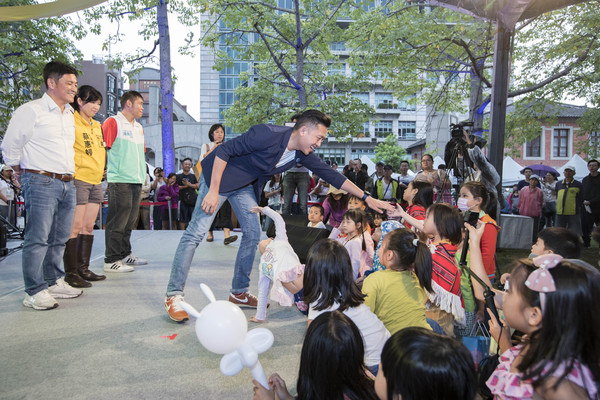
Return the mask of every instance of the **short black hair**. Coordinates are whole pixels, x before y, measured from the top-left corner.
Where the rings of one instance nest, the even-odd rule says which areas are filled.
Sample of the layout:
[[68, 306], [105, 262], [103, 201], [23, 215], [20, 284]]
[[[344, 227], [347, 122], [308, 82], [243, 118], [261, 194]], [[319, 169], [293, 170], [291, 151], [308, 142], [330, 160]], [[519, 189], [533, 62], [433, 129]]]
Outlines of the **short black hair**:
[[192, 159], [188, 157], [184, 158], [181, 162], [182, 165], [185, 161], [189, 160], [192, 164]]
[[132, 90], [126, 92], [121, 96], [120, 101], [121, 109], [125, 108], [127, 101], [131, 101], [132, 103], [138, 98], [142, 99], [143, 101], [143, 97], [139, 92]]
[[437, 231], [442, 239], [448, 239], [452, 244], [456, 245], [460, 243], [462, 239], [462, 231], [464, 224], [464, 220], [462, 215], [459, 210], [445, 203], [433, 203], [427, 210], [427, 214], [433, 213], [433, 218]]
[[57, 82], [63, 75], [70, 74], [77, 76], [78, 74], [77, 70], [72, 66], [67, 64], [60, 61], [53, 60], [45, 65], [43, 73], [44, 84], [48, 90], [48, 79], [52, 79]]
[[538, 233], [538, 238], [543, 240], [545, 249], [550, 250], [554, 253], [560, 255], [565, 258], [572, 259], [578, 259], [581, 255], [581, 245], [579, 237], [573, 230], [561, 227], [550, 227], [544, 229]]
[[320, 212], [323, 217], [324, 213], [324, 209], [322, 205], [318, 204], [312, 204], [310, 208], [316, 207], [315, 208], [319, 209]]
[[409, 161], [405, 160], [403, 160], [400, 162], [400, 166], [401, 165], [404, 163], [408, 164], [410, 167], [410, 165]]
[[327, 128], [329, 128], [331, 124], [331, 118], [326, 114], [320, 111], [314, 109], [305, 111], [298, 116], [296, 124], [293, 129], [296, 131], [305, 126], [309, 126], [315, 127], [318, 125], [323, 125]]
[[589, 167], [590, 163], [596, 162], [595, 163], [600, 165], [600, 162], [599, 164], [598, 160], [594, 159], [590, 160], [589, 160], [587, 164]]
[[295, 122], [293, 123], [297, 122], [298, 118], [300, 117], [301, 113], [297, 113], [291, 116], [293, 117], [290, 118], [290, 122]]
[[413, 204], [423, 206], [426, 210], [433, 202], [433, 187], [431, 183], [427, 181], [414, 180], [410, 182], [413, 189], [419, 190], [413, 199]]
[[83, 104], [94, 102], [98, 100], [102, 103], [103, 98], [101, 93], [93, 87], [88, 85], [84, 85], [79, 87], [76, 96], [75, 94], [74, 102], [70, 105], [78, 112], [80, 108], [77, 100], [81, 99]]
[[214, 133], [217, 129], [221, 128], [225, 133], [225, 129], [223, 125], [218, 123], [217, 123], [215, 124], [214, 124], [210, 127], [208, 135], [209, 135], [209, 140], [212, 142], [214, 142]]

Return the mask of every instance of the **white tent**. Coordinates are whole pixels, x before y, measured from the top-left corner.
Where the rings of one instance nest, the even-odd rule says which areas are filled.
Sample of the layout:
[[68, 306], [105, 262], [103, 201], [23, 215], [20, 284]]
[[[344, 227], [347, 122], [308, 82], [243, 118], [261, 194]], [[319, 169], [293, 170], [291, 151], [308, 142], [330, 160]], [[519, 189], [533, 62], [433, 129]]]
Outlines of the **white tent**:
[[435, 169], [439, 168], [439, 165], [444, 164], [444, 165], [446, 164], [444, 158], [443, 160], [440, 156], [436, 156], [433, 161], [433, 164]]
[[524, 168], [520, 165], [509, 156], [507, 156], [503, 161], [503, 166], [502, 187], [511, 186], [518, 183], [521, 180], [525, 177], [519, 172]]
[[587, 167], [587, 162], [581, 158], [578, 154], [574, 154], [572, 158], [557, 170], [561, 175], [561, 177], [564, 177], [563, 172], [566, 165], [570, 165], [574, 166], [576, 170], [575, 177], [576, 180], [580, 181], [589, 174]]

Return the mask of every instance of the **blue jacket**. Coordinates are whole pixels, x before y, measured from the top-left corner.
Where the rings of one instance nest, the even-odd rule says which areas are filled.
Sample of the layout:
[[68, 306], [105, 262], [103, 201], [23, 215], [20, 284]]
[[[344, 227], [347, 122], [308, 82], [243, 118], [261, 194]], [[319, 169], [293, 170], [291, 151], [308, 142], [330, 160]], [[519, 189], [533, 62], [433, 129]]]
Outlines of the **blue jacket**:
[[220, 145], [201, 162], [202, 168], [202, 175], [209, 188], [215, 156], [227, 162], [221, 181], [219, 193], [226, 193], [252, 184], [258, 201], [262, 187], [272, 175], [284, 172], [300, 163], [329, 183], [338, 188], [346, 181], [346, 177], [334, 170], [313, 153], [306, 155], [300, 151], [296, 151], [295, 159], [277, 168], [276, 165], [281, 158], [292, 134], [292, 127], [261, 124], [252, 127], [245, 133]]

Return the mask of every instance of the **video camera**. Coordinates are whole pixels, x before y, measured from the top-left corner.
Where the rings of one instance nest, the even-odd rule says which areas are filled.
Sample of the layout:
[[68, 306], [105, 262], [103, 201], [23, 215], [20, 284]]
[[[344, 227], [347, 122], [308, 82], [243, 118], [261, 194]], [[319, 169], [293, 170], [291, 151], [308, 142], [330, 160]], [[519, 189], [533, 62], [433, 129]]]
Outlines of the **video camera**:
[[450, 125], [451, 138], [462, 138], [463, 136], [463, 131], [466, 130], [468, 131], [467, 127], [473, 127], [475, 122], [471, 121], [464, 121], [456, 124], [452, 123]]

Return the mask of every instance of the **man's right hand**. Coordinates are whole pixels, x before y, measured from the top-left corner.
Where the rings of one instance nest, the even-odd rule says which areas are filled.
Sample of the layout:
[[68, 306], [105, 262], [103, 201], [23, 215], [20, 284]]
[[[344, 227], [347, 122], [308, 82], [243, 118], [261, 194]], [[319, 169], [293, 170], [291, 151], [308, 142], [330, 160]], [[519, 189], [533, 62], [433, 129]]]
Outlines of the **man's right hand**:
[[213, 193], [213, 192], [209, 190], [209, 191], [205, 196], [202, 202], [201, 206], [203, 211], [207, 214], [212, 215], [212, 213], [216, 212], [218, 205], [219, 201], [219, 197], [218, 193]]

